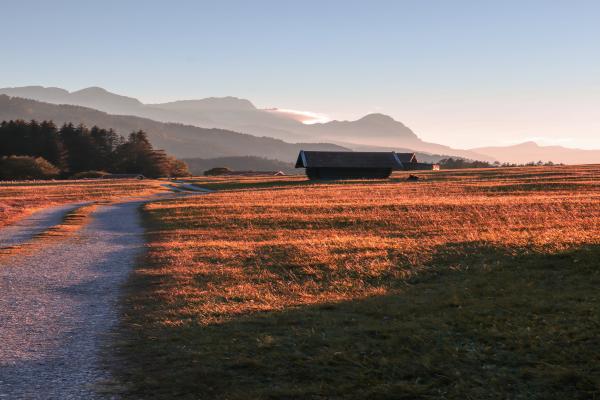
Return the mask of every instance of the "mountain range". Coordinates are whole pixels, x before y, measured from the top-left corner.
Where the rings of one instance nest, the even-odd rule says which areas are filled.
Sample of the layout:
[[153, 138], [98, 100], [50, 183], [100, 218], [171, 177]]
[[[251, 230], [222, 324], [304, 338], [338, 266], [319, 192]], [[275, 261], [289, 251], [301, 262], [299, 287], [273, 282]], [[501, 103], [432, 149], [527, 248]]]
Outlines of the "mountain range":
[[343, 151], [348, 149], [338, 145], [323, 143], [288, 143], [278, 139], [254, 136], [221, 129], [211, 129], [173, 123], [164, 123], [145, 118], [123, 115], [114, 115], [85, 107], [69, 105], [58, 105], [4, 95], [0, 95], [0, 120], [21, 119], [52, 120], [58, 125], [69, 122], [112, 129], [125, 136], [131, 132], [139, 130], [145, 130], [154, 147], [162, 149], [179, 158], [210, 158], [230, 156], [253, 156], [271, 158], [286, 161], [295, 160], [300, 149]]
[[541, 146], [532, 141], [522, 143], [510, 146], [484, 147], [473, 149], [474, 151], [491, 156], [499, 160], [511, 163], [525, 163], [533, 161], [549, 161], [558, 162], [566, 164], [589, 164], [600, 163], [600, 150], [595, 150], [573, 149], [560, 146]]
[[[0, 118], [21, 118], [52, 119], [58, 122], [71, 121], [110, 127], [122, 133], [128, 133], [132, 128], [147, 130], [154, 144], [180, 157], [214, 157], [248, 155], [272, 158], [288, 161], [291, 149], [305, 148], [320, 149], [348, 149], [358, 151], [417, 151], [422, 160], [431, 162], [450, 156], [486, 161], [517, 162], [521, 163], [540, 160], [568, 163], [600, 162], [600, 151], [572, 149], [556, 146], [539, 146], [534, 143], [503, 147], [485, 147], [467, 150], [456, 149], [443, 145], [423, 141], [407, 126], [384, 114], [370, 114], [354, 121], [332, 121], [324, 123], [305, 124], [287, 113], [272, 109], [259, 109], [249, 100], [232, 97], [209, 98], [152, 104], [145, 104], [134, 98], [116, 94], [99, 87], [92, 87], [72, 92], [59, 88], [35, 86], [0, 89], [0, 93], [12, 97], [13, 113], [0, 108]], [[30, 99], [39, 102], [27, 105], [14, 98]]]
[[198, 99], [155, 104], [143, 104], [137, 99], [112, 93], [98, 87], [92, 87], [72, 92], [59, 88], [36, 86], [22, 87], [0, 89], [0, 94], [30, 99], [53, 104], [75, 105], [94, 109], [111, 114], [136, 116], [162, 122], [183, 124], [206, 128], [216, 128], [249, 134], [260, 137], [264, 136], [295, 143], [320, 142], [328, 142], [355, 150], [377, 150], [416, 151], [448, 156], [455, 156], [490, 161], [494, 161], [490, 156], [421, 141], [413, 132], [402, 123], [382, 114], [370, 114], [356, 121], [333, 121], [322, 124], [307, 125], [286, 114], [257, 108], [248, 100], [232, 97]]

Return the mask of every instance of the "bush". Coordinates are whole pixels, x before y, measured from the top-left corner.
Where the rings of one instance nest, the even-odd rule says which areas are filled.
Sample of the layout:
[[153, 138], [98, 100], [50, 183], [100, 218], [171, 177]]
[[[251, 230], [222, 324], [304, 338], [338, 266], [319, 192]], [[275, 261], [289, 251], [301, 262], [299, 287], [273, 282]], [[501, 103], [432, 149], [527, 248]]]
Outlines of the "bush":
[[169, 177], [183, 177], [190, 176], [191, 174], [186, 163], [173, 157], [169, 156], [167, 157], [169, 164]]
[[204, 172], [204, 176], [209, 176], [226, 175], [231, 173], [232, 172], [229, 168], [223, 167], [216, 167], [208, 170]]
[[0, 159], [0, 179], [22, 180], [35, 179], [49, 179], [57, 177], [60, 172], [60, 170], [42, 157], [20, 156], [6, 156], [1, 158]]
[[109, 173], [104, 171], [98, 171], [92, 170], [90, 171], [85, 171], [74, 174], [71, 178], [74, 179], [82, 179], [97, 178], [101, 178], [107, 175], [109, 175]]

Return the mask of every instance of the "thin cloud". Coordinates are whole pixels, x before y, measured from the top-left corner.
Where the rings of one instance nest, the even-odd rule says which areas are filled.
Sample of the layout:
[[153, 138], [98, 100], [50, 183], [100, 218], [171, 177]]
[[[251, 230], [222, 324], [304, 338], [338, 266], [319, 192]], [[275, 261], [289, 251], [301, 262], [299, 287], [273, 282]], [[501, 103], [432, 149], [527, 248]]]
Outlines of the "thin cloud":
[[287, 109], [274, 108], [266, 111], [284, 114], [292, 119], [296, 120], [305, 124], [323, 123], [331, 121], [333, 119], [328, 116], [324, 114], [307, 111]]

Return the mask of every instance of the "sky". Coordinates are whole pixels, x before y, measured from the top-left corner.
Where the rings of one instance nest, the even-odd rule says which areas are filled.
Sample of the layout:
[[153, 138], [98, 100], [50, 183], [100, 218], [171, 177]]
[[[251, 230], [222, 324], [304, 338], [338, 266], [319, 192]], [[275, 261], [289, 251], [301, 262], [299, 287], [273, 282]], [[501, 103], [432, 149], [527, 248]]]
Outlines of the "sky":
[[402, 1], [354, 0], [153, 1], [149, 0], [60, 1], [0, 0], [0, 87], [32, 85], [55, 86], [73, 90], [95, 85], [117, 93], [135, 97], [146, 103], [217, 96], [235, 96], [249, 99], [260, 108], [279, 108], [319, 114], [320, 118], [355, 119], [374, 111], [387, 114], [411, 127], [422, 139], [461, 148], [511, 144], [526, 141], [583, 148], [600, 148], [600, 0], [541, 1], [435, 0]]

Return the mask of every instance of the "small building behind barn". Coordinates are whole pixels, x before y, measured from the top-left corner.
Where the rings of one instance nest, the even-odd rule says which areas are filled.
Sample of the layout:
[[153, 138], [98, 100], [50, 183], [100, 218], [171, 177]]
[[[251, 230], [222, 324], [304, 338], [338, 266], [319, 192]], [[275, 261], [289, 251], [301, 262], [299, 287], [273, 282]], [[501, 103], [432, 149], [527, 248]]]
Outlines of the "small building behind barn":
[[433, 170], [433, 164], [419, 163], [414, 153], [378, 152], [346, 152], [324, 151], [307, 151], [301, 150], [297, 159], [295, 168], [306, 168], [306, 175], [311, 179], [384, 179], [389, 177], [394, 170]]
[[419, 162], [415, 162], [413, 163], [405, 164], [405, 169], [408, 170], [412, 171], [417, 170], [432, 170], [436, 171], [440, 170], [440, 168], [439, 164], [423, 163]]

